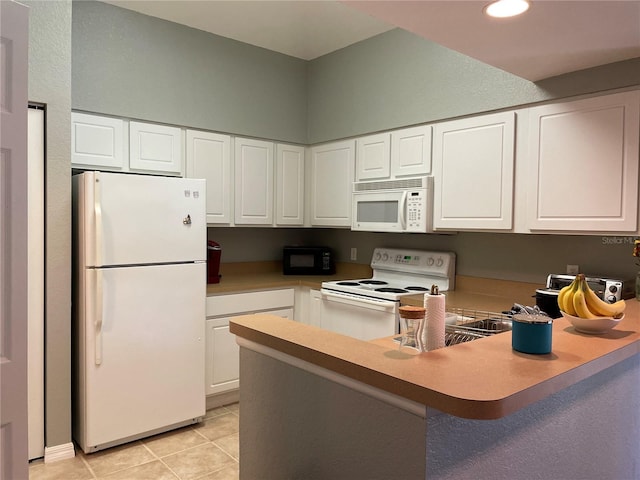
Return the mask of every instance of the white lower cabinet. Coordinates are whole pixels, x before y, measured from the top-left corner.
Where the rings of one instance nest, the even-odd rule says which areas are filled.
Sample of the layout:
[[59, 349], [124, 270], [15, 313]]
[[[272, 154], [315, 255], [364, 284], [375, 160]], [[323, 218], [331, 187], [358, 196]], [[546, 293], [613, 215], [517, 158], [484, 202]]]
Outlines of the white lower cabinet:
[[216, 395], [239, 389], [239, 350], [235, 337], [229, 330], [229, 321], [236, 316], [258, 313], [265, 313], [293, 319], [294, 288], [211, 296], [207, 297], [206, 318], [206, 361], [205, 372], [206, 384], [205, 389], [206, 395]]
[[308, 315], [307, 320], [307, 324], [312, 325], [317, 327], [321, 327], [321, 319], [322, 297], [320, 290], [316, 289], [311, 289], [309, 292]]

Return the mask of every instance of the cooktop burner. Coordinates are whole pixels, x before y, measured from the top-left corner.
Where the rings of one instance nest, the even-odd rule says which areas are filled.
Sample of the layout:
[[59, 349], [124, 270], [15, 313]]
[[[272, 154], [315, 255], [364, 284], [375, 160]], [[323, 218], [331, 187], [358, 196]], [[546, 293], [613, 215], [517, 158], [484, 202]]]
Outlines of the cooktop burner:
[[376, 292], [391, 293], [407, 293], [407, 290], [399, 288], [385, 287], [381, 288], [379, 288], [375, 289]]
[[421, 295], [429, 292], [432, 285], [437, 285], [441, 293], [453, 289], [455, 277], [455, 253], [451, 252], [427, 251], [407, 249], [375, 248], [373, 254], [371, 262], [372, 275], [368, 278], [346, 278], [333, 281], [322, 282], [322, 290], [343, 294], [353, 298], [362, 297], [366, 299], [388, 300], [398, 302], [405, 296], [414, 295]]

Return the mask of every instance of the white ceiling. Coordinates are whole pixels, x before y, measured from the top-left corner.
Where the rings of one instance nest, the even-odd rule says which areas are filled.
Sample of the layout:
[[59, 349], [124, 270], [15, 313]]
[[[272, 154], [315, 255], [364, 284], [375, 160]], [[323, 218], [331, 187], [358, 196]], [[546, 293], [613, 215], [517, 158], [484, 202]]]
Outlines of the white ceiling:
[[533, 81], [604, 64], [640, 57], [640, 0], [566, 0], [533, 0], [530, 10], [522, 16], [509, 19], [489, 19], [481, 13], [488, 0], [421, 0], [405, 1], [401, 0], [337, 1], [325, 0], [263, 1], [111, 0], [108, 3], [307, 60], [326, 54], [396, 27], [410, 31], [442, 45], [519, 76]]

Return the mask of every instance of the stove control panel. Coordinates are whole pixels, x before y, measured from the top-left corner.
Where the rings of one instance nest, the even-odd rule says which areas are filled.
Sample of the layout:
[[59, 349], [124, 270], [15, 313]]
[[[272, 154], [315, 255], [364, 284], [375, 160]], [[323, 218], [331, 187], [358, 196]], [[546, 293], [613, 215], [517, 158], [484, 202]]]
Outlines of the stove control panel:
[[455, 253], [442, 251], [428, 251], [382, 248], [375, 248], [370, 266], [375, 270], [378, 269], [402, 272], [425, 273], [450, 277], [455, 275]]

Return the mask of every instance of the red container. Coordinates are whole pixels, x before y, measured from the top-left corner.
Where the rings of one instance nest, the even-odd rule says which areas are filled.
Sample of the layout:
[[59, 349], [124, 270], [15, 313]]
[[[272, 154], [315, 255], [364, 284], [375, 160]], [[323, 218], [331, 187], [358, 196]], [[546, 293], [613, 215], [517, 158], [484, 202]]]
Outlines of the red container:
[[208, 241], [207, 250], [207, 284], [215, 284], [220, 282], [220, 276], [219, 272], [220, 268], [221, 252], [221, 248], [219, 244], [213, 241]]

